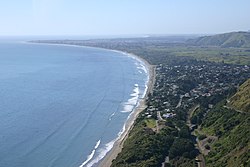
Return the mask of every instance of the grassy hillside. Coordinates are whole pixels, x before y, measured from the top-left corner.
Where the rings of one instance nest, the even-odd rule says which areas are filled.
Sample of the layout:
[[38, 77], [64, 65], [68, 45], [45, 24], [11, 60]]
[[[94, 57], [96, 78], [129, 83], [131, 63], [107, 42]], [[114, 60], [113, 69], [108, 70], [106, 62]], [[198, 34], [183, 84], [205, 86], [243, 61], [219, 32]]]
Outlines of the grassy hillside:
[[[200, 135], [206, 136], [209, 143], [209, 137], [214, 137], [217, 141], [211, 141], [210, 145], [211, 151], [206, 158], [208, 166], [250, 166], [249, 162], [250, 156], [248, 152], [250, 147], [249, 142], [250, 135], [249, 131], [250, 119], [248, 113], [241, 113], [224, 107], [224, 103], [207, 113], [208, 109], [208, 104], [215, 104], [227, 97], [228, 93], [216, 94], [208, 98], [201, 96], [192, 102], [189, 102], [181, 108], [176, 109], [176, 106], [179, 101], [179, 96], [173, 96], [176, 94], [189, 91], [190, 90], [181, 90], [185, 82], [179, 82], [184, 73], [191, 74], [188, 80], [199, 76], [203, 76], [199, 83], [209, 81], [209, 85], [220, 84], [219, 78], [223, 78], [223, 82], [233, 84], [232, 80], [239, 80], [249, 78], [249, 69], [237, 71], [244, 66], [230, 65], [230, 75], [224, 72], [228, 65], [221, 63], [210, 63], [213, 62], [221, 62], [233, 64], [250, 65], [250, 48], [236, 48], [192, 46], [181, 43], [168, 43], [168, 41], [156, 39], [152, 41], [148, 39], [129, 39], [94, 40], [82, 41], [51, 41], [51, 43], [57, 43], [72, 44], [119, 50], [135, 54], [145, 59], [151, 64], [161, 67], [156, 73], [156, 84], [158, 81], [158, 86], [154, 88], [154, 93], [150, 95], [147, 101], [147, 105], [151, 107], [142, 112], [137, 119], [135, 124], [123, 146], [122, 152], [116, 158], [112, 163], [112, 167], [124, 167], [128, 166], [135, 167], [139, 166], [148, 167], [156, 167], [161, 166], [164, 161], [166, 165], [173, 167], [184, 167], [198, 166], [195, 160], [198, 150], [193, 146], [196, 142], [189, 129], [186, 124], [186, 115], [193, 104], [200, 104], [201, 108], [194, 113], [195, 118], [192, 122], [202, 123], [202, 127]], [[157, 117], [157, 111], [163, 111], [171, 108], [178, 115], [172, 119], [168, 119], [164, 122], [156, 121]], [[170, 84], [177, 84], [180, 90], [170, 92]], [[152, 118], [149, 119], [145, 113], [153, 108], [157, 110], [151, 112]], [[203, 87], [204, 91], [209, 91], [210, 88]], [[163, 105], [166, 101], [170, 101], [169, 105]], [[227, 88], [224, 84], [220, 89]], [[213, 87], [213, 91], [218, 90]], [[217, 79], [212, 81], [215, 76]], [[203, 62], [204, 60], [212, 62]], [[180, 74], [178, 69], [182, 70]], [[199, 70], [201, 66], [203, 70]], [[203, 68], [205, 66], [210, 68]], [[189, 66], [192, 70], [190, 72]]]
[[[250, 100], [250, 79], [242, 84], [236, 94], [232, 96], [230, 103], [230, 107], [237, 109], [235, 110], [224, 106], [225, 102], [222, 102], [219, 104], [205, 116], [201, 125], [201, 132], [207, 136], [214, 136], [219, 139], [208, 144], [211, 151], [205, 158], [206, 160], [206, 165], [209, 167], [233, 167], [237, 166], [241, 167], [246, 167], [250, 166], [250, 114], [249, 110]], [[240, 112], [245, 111], [247, 112]]]
[[230, 32], [232, 33], [218, 34], [219, 35], [201, 37], [196, 39], [189, 40], [188, 43], [189, 43], [200, 46], [211, 46], [228, 47], [250, 47], [250, 33], [248, 32]]
[[246, 112], [250, 112], [250, 79], [249, 79], [244, 83], [242, 84], [237, 92], [230, 100], [230, 101], [229, 105], [234, 108], [238, 110], [244, 111]]
[[249, 131], [250, 123], [250, 118], [249, 113], [241, 113], [221, 107], [208, 113], [204, 120], [206, 120], [202, 124], [202, 131], [208, 135], [217, 136], [218, 140], [210, 144], [211, 152], [205, 157], [206, 161], [206, 166], [211, 167], [232, 167], [239, 166], [245, 167], [250, 166], [250, 129]]

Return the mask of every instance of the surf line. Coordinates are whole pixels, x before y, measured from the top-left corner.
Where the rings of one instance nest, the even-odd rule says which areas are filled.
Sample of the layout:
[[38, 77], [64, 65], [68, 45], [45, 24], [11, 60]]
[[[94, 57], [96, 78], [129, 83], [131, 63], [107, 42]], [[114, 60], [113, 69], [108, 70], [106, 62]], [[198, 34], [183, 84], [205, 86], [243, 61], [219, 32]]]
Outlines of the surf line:
[[101, 142], [101, 140], [98, 140], [95, 146], [90, 155], [88, 155], [87, 160], [82, 163], [79, 167], [82, 167], [88, 163], [93, 157], [95, 153], [97, 148], [98, 148]]

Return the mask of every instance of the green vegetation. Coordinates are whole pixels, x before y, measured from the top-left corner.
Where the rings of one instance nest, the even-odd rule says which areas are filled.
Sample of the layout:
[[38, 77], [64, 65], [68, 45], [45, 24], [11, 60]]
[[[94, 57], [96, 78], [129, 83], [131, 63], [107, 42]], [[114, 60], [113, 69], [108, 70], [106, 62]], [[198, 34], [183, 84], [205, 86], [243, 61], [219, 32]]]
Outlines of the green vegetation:
[[216, 62], [222, 62], [231, 64], [235, 64], [248, 65], [250, 64], [250, 33], [248, 32], [233, 32], [229, 33], [221, 34], [211, 36], [207, 36], [188, 40], [187, 43], [188, 46], [182, 47], [171, 48], [170, 51], [173, 55], [180, 56], [184, 56], [193, 57], [199, 60], [211, 61]]
[[250, 47], [250, 33], [248, 32], [233, 32], [229, 33], [221, 34], [211, 36], [199, 37], [201, 38], [189, 40], [188, 42], [195, 45], [204, 46], [211, 46], [228, 47]]
[[169, 158], [173, 159], [174, 158], [180, 156], [178, 157], [182, 156], [186, 158], [194, 158], [196, 156], [196, 152], [194, 146], [194, 145], [190, 140], [183, 138], [177, 138], [174, 142], [169, 151]]
[[174, 164], [180, 164], [184, 165], [191, 164], [195, 164], [194, 158], [197, 154], [197, 150], [195, 149], [194, 144], [190, 139], [190, 134], [188, 129], [185, 125], [178, 131], [175, 127], [171, 121], [165, 123], [169, 125], [162, 128], [159, 133], [154, 132], [150, 127], [154, 125], [156, 120], [152, 119], [147, 119], [142, 115], [145, 111], [141, 113], [136, 121], [134, 128], [130, 132], [129, 136], [125, 142], [122, 152], [118, 154], [117, 158], [112, 162], [112, 167], [122, 167], [126, 166], [133, 167], [141, 167], [139, 166], [148, 167], [156, 167], [161, 166], [162, 162], [164, 162], [167, 155], [172, 161], [167, 165]]
[[202, 134], [198, 136], [198, 139], [201, 140], [205, 139], [207, 136], [203, 134]]
[[202, 124], [202, 130], [204, 133], [218, 137], [218, 140], [211, 144], [211, 151], [206, 157], [206, 165], [209, 167], [226, 167], [244, 166], [246, 167], [250, 165], [250, 129], [249, 131], [250, 123], [250, 115], [246, 113], [241, 113], [231, 110], [225, 108], [221, 106], [209, 112], [205, 118]]
[[215, 62], [222, 62], [230, 64], [250, 65], [250, 50], [245, 48], [231, 48], [211, 47], [190, 46], [171, 46], [173, 47], [159, 48], [161, 49], [153, 47], [151, 48], [147, 48], [149, 53], [152, 52], [165, 55], [165, 56], [170, 55], [175, 56], [179, 56], [188, 58], [194, 58], [198, 60], [210, 61]]
[[[203, 158], [197, 157], [199, 151], [193, 146], [196, 142], [195, 137], [191, 131], [194, 131], [200, 141], [204, 144], [202, 147], [207, 149], [205, 153], [201, 148], [200, 153], [204, 153], [207, 165], [216, 167], [231, 166], [250, 166], [249, 161], [250, 135], [249, 128], [250, 123], [249, 112], [239, 112], [239, 110], [245, 111], [249, 111], [249, 81], [244, 84], [240, 87], [239, 92], [232, 97], [230, 105], [226, 104], [226, 99], [235, 93], [237, 86], [250, 77], [249, 67], [244, 65], [250, 65], [250, 49], [246, 48], [248, 45], [248, 34], [240, 32], [196, 39], [186, 42], [179, 39], [177, 43], [171, 43], [168, 38], [161, 37], [157, 38], [141, 38], [123, 39], [58, 41], [40, 41], [44, 42], [87, 46], [118, 50], [135, 54], [143, 58], [153, 65], [156, 65], [156, 79], [153, 93], [148, 96], [147, 103], [147, 107], [138, 117], [127, 139], [124, 143], [122, 151], [112, 163], [112, 167], [156, 167], [161, 166], [163, 162], [168, 167], [184, 167], [197, 166], [196, 158], [203, 163]], [[194, 106], [198, 106], [189, 117], [187, 115]], [[236, 110], [232, 109], [234, 106]]]
[[[250, 32], [236, 32], [230, 33], [206, 37], [196, 38], [187, 41], [187, 37], [180, 37], [176, 38], [166, 37], [133, 38], [121, 39], [108, 39], [86, 40], [78, 40], [50, 41], [36, 41], [34, 42], [62, 44], [79, 45], [119, 50], [135, 54], [147, 60], [151, 64], [157, 65], [161, 63], [164, 64], [169, 64], [175, 61], [179, 62], [180, 61], [190, 61], [190, 59], [202, 60], [207, 61], [228, 63], [231, 64], [250, 65]], [[175, 57], [179, 57], [181, 59], [176, 59]]]
[[141, 166], [150, 167], [156, 167], [161, 165], [161, 162], [163, 162], [171, 146], [174, 141], [174, 137], [170, 134], [173, 129], [172, 128], [166, 129], [160, 132], [161, 133], [156, 133], [150, 128], [148, 128], [145, 122], [145, 119], [140, 115], [137, 120], [134, 127], [131, 131], [129, 136], [126, 141], [125, 141], [123, 150], [113, 162], [111, 167], [122, 167], [126, 166], [135, 167]]
[[147, 127], [152, 129], [156, 127], [156, 120], [154, 119], [146, 119], [145, 122]]
[[[238, 110], [247, 111], [245, 106], [249, 106], [249, 101], [250, 79], [243, 83], [236, 94], [232, 96], [231, 101], [231, 106], [237, 108], [237, 110], [226, 108], [225, 105], [225, 101], [221, 101], [213, 110], [209, 111], [203, 120], [201, 127], [202, 132], [205, 134], [218, 137], [219, 139], [209, 145], [211, 152], [205, 157], [207, 166], [216, 167], [221, 167], [228, 166], [230, 167], [241, 166], [245, 167], [250, 166], [250, 113], [248, 112], [239, 112]], [[248, 105], [241, 105], [246, 103]]]
[[197, 125], [201, 124], [205, 110], [200, 107], [197, 109], [196, 109], [192, 115], [191, 120], [190, 120], [192, 124], [199, 124]]
[[230, 104], [229, 102], [230, 106], [231, 106], [236, 109], [241, 111], [250, 112], [250, 79], [248, 79], [245, 83], [241, 85], [238, 91], [235, 95], [230, 98]]

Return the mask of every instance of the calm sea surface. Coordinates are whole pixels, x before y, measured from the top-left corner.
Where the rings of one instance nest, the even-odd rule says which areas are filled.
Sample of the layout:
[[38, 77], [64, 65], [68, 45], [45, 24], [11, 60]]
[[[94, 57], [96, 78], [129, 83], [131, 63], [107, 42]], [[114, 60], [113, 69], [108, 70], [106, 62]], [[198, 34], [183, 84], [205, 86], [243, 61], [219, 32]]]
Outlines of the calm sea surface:
[[8, 42], [0, 42], [0, 167], [65, 167], [96, 166], [98, 163], [112, 147], [114, 142], [123, 131], [124, 124], [131, 112], [138, 103], [138, 101], [144, 94], [148, 77], [147, 71], [143, 63], [127, 55], [121, 53], [101, 49], [82, 47], [48, 45]]

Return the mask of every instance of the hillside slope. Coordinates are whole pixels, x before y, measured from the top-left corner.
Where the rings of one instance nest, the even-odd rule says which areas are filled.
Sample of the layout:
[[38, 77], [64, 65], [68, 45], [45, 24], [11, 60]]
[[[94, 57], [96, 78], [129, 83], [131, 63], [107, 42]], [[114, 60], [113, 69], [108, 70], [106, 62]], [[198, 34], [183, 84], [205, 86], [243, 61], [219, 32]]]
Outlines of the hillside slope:
[[249, 113], [241, 113], [221, 107], [221, 108], [212, 111], [208, 113], [204, 120], [205, 120], [202, 124], [202, 131], [208, 135], [217, 136], [219, 139], [209, 145], [210, 149], [211, 150], [207, 156], [205, 156], [206, 162], [206, 167], [234, 167], [238, 166], [247, 167], [250, 165], [250, 129], [249, 131], [250, 124], [250, 120]]
[[194, 39], [189, 40], [186, 42], [193, 45], [204, 46], [210, 46], [229, 47], [243, 47], [247, 48], [250, 47], [250, 32], [233, 32], [229, 33], [219, 34], [211, 36], [206, 36]]
[[[236, 94], [232, 96], [231, 101], [231, 107], [229, 108], [224, 106], [224, 102], [219, 103], [215, 108], [208, 112], [203, 121], [201, 125], [201, 130], [203, 134], [206, 134], [206, 136], [216, 136], [217, 140], [208, 143], [210, 150], [209, 155], [205, 156], [206, 162], [206, 166], [211, 167], [232, 167], [239, 166], [246, 167], [250, 166], [250, 118], [249, 107], [250, 99], [249, 95], [250, 85], [250, 79], [242, 84]], [[234, 106], [238, 108], [236, 110], [232, 109]], [[239, 112], [238, 110], [243, 111], [249, 111], [247, 112]]]
[[231, 107], [235, 108], [235, 109], [247, 112], [250, 112], [250, 79], [249, 79], [244, 83], [242, 84], [236, 94], [230, 98], [230, 103], [229, 103]]

